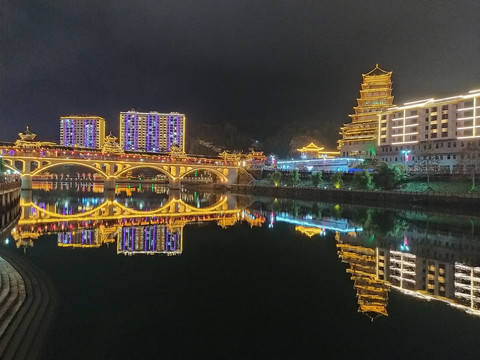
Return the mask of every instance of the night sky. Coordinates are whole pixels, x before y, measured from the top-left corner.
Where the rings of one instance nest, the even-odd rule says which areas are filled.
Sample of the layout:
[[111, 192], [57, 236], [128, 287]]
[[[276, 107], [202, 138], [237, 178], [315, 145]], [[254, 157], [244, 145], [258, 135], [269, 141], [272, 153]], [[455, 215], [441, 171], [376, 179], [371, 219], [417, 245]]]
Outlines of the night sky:
[[89, 1], [3, 0], [0, 4], [0, 141], [14, 141], [28, 124], [40, 140], [59, 141], [59, 117], [72, 114], [102, 115], [107, 121], [107, 131], [118, 135], [118, 113], [133, 108], [143, 111], [178, 112], [187, 114], [187, 126], [203, 124], [222, 125], [229, 123], [261, 140], [282, 129], [286, 123], [309, 124], [322, 133], [322, 141], [329, 146], [335, 146], [340, 125], [348, 122], [360, 90], [361, 76], [379, 64], [381, 68], [393, 71], [393, 90], [396, 105], [418, 99], [458, 95], [480, 87], [480, 1], [442, 0], [435, 1], [343, 0], [328, 1], [200, 0], [93, 0]]

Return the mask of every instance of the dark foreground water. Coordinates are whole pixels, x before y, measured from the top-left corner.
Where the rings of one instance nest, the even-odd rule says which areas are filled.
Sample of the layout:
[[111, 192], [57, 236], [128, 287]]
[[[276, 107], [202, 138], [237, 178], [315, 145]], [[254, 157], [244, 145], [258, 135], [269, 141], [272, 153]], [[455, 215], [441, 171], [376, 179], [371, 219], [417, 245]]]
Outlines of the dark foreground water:
[[[248, 199], [193, 192], [172, 195], [164, 192], [119, 193], [111, 204], [107, 196], [81, 193], [46, 193], [38, 191], [28, 195], [23, 209], [30, 208], [17, 227], [17, 239], [10, 238], [9, 248], [32, 261], [50, 277], [57, 291], [58, 307], [42, 351], [42, 359], [286, 359], [331, 358], [364, 359], [449, 358], [453, 359], [480, 358], [480, 316], [476, 315], [480, 281], [476, 274], [479, 244], [477, 218], [447, 218], [413, 212], [400, 212], [268, 199]], [[368, 297], [368, 286], [362, 287], [364, 276], [375, 283], [391, 286], [387, 299]], [[360, 305], [382, 304], [385, 315], [373, 311], [359, 312]], [[27, 238], [28, 230], [40, 234], [36, 239]], [[103, 212], [96, 214], [90, 212], [103, 204]], [[375, 255], [366, 260], [364, 250]], [[141, 210], [151, 215], [142, 217]], [[63, 216], [55, 221], [55, 213]]]

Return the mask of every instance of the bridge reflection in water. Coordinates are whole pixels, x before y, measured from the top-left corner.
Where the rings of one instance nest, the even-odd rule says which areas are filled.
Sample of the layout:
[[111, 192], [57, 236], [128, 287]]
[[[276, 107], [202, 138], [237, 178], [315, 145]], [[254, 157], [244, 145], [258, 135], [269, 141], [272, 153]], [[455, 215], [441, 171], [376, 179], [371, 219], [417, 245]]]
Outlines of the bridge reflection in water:
[[83, 248], [98, 248], [103, 245], [116, 244], [117, 253], [126, 255], [147, 254], [179, 255], [183, 252], [184, 227], [190, 224], [213, 223], [225, 228], [240, 222], [246, 222], [253, 226], [262, 226], [267, 231], [282, 223], [313, 239], [334, 232], [338, 257], [346, 266], [346, 271], [352, 280], [358, 303], [358, 311], [373, 319], [388, 315], [387, 306], [391, 290], [426, 301], [440, 301], [480, 317], [480, 239], [475, 226], [480, 222], [479, 218], [457, 219], [422, 214], [415, 211], [392, 212], [388, 210], [353, 207], [344, 209], [344, 215], [340, 216], [339, 205], [305, 202], [305, 208], [294, 202], [290, 213], [283, 204], [262, 202], [261, 210], [251, 210], [250, 202], [240, 205], [239, 198], [222, 194], [191, 194], [154, 188], [148, 193], [137, 192], [134, 198], [124, 196], [126, 192], [138, 189], [123, 189], [122, 193], [107, 192], [105, 197], [85, 196], [67, 198], [51, 203], [53, 189], [44, 200], [40, 195], [33, 199], [31, 192], [26, 192], [21, 202], [21, 219], [11, 233], [19, 248], [33, 246], [36, 239], [43, 234], [56, 234], [58, 247]]
[[[244, 208], [238, 207], [234, 198], [220, 195], [212, 206], [200, 207], [199, 201], [195, 207], [180, 198], [180, 191], [170, 191], [159, 208], [138, 210], [128, 207], [128, 200], [124, 206], [112, 191], [108, 198], [94, 198], [81, 205], [73, 206], [65, 202], [59, 206], [58, 202], [54, 203], [33, 202], [31, 192], [26, 192], [21, 200], [21, 217], [17, 225], [12, 231], [12, 235], [18, 247], [28, 248], [34, 245], [34, 241], [41, 235], [58, 234], [58, 247], [85, 248], [97, 248], [105, 244], [117, 243], [117, 253], [126, 255], [145, 254], [154, 254], [177, 255], [183, 252], [183, 230], [186, 225], [199, 223], [214, 222], [223, 228], [230, 226], [240, 221], [248, 222], [252, 226], [262, 226], [265, 217], [250, 212]], [[76, 206], [81, 212], [72, 212]]]

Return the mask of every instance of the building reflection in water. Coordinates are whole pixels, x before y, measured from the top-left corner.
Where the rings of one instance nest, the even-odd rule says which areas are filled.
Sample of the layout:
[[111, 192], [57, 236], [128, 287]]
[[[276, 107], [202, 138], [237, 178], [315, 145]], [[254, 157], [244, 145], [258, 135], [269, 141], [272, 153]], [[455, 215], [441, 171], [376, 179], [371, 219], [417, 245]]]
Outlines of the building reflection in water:
[[276, 222], [286, 222], [296, 225], [296, 230], [310, 237], [317, 236], [324, 236], [328, 230], [335, 232], [336, 245], [339, 258], [348, 265], [346, 270], [354, 284], [359, 306], [358, 311], [373, 319], [382, 315], [387, 316], [388, 295], [391, 289], [427, 301], [441, 301], [475, 315], [480, 316], [480, 238], [476, 230], [480, 220], [476, 218], [456, 218], [443, 215], [428, 215], [413, 211], [394, 212], [385, 210], [364, 209], [359, 211], [347, 206], [339, 218], [337, 205], [320, 204], [320, 210], [318, 204], [310, 205], [303, 209], [297, 205], [292, 207], [298, 215], [294, 216], [285, 211], [285, 204], [280, 212], [272, 212], [269, 221], [270, 228]]
[[350, 266], [346, 271], [351, 274], [351, 278], [354, 282], [354, 287], [356, 290], [359, 307], [358, 311], [363, 313], [373, 319], [381, 315], [387, 316], [388, 293], [390, 289], [389, 283], [384, 278], [379, 267], [379, 258], [375, 249], [370, 248], [356, 244], [354, 241], [349, 241], [345, 239], [351, 236], [352, 232], [342, 234], [337, 230], [335, 237], [337, 241], [337, 246], [339, 258]]
[[[184, 227], [190, 224], [213, 222], [225, 229], [239, 222], [246, 222], [252, 226], [262, 226], [268, 217], [267, 228], [273, 228], [278, 221], [293, 225], [297, 231], [311, 238], [325, 235], [330, 232], [335, 234], [338, 256], [346, 265], [358, 299], [358, 311], [373, 319], [381, 315], [386, 316], [389, 293], [392, 289], [404, 294], [429, 301], [438, 300], [476, 315], [480, 315], [480, 239], [477, 233], [478, 219], [466, 219], [427, 215], [412, 211], [394, 212], [316, 203], [304, 209], [296, 204], [290, 208], [282, 203], [262, 203], [261, 210], [251, 210], [249, 204], [239, 206], [237, 198], [219, 194], [207, 194], [157, 191], [154, 199], [151, 194], [130, 198], [121, 192], [99, 197], [72, 197], [50, 203], [47, 197], [25, 195], [21, 202], [22, 216], [12, 233], [18, 247], [30, 247], [42, 234], [57, 234], [58, 247], [85, 248], [97, 248], [103, 245], [116, 244], [118, 254], [132, 255], [141, 254], [179, 255], [183, 252]], [[154, 208], [154, 203], [162, 205]]]
[[147, 200], [138, 199], [125, 201], [111, 194], [105, 198], [67, 198], [53, 202], [47, 202], [47, 197], [42, 198], [38, 196], [34, 199], [31, 192], [24, 195], [21, 201], [21, 218], [11, 233], [18, 247], [28, 248], [33, 246], [36, 239], [41, 235], [56, 234], [58, 247], [83, 248], [98, 248], [102, 245], [116, 243], [118, 254], [133, 255], [140, 254], [155, 255], [153, 254], [178, 255], [183, 252], [183, 230], [186, 225], [199, 223], [214, 222], [223, 228], [231, 226], [240, 221], [244, 221], [253, 226], [261, 226], [266, 218], [238, 206], [234, 198], [225, 195], [171, 192], [164, 197], [150, 201], [162, 205], [153, 209]]

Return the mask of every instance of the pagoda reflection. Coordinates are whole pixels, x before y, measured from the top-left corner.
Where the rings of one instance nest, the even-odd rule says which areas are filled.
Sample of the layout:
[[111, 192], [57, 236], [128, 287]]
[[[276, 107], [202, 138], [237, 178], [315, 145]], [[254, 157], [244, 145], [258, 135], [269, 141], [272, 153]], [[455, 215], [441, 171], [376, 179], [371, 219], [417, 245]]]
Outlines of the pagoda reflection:
[[337, 243], [338, 255], [341, 260], [349, 265], [347, 272], [351, 274], [351, 278], [354, 282], [359, 306], [358, 311], [370, 317], [372, 321], [381, 315], [388, 316], [387, 308], [388, 298], [388, 293], [390, 290], [389, 282], [385, 282], [377, 250], [357, 243], [357, 232], [353, 232], [341, 233], [337, 230], [335, 237]]
[[[368, 286], [374, 285], [377, 289], [389, 288], [407, 295], [428, 301], [440, 301], [480, 317], [480, 239], [475, 228], [479, 219], [461, 219], [455, 222], [447, 217], [420, 215], [414, 212], [405, 212], [396, 217], [402, 226], [395, 226], [388, 231], [381, 231], [373, 225], [363, 232], [336, 233], [338, 253], [342, 261], [348, 263], [350, 272], [355, 283], [361, 311], [368, 310], [363, 305], [363, 298], [358, 294], [364, 288], [358, 285], [359, 275], [368, 280]], [[387, 296], [375, 303], [369, 300], [369, 304], [379, 305], [387, 302]], [[385, 314], [380, 306], [377, 313]]]
[[[359, 312], [368, 316], [372, 319], [388, 315], [388, 300], [390, 292], [394, 291], [426, 301], [440, 301], [474, 315], [480, 316], [480, 236], [478, 232], [480, 228], [480, 218], [476, 216], [460, 217], [406, 210], [398, 211], [321, 203], [274, 201], [271, 210], [265, 210], [269, 219], [269, 228], [273, 228], [276, 222], [283, 222], [295, 225], [295, 230], [309, 237], [325, 236], [330, 232], [335, 233], [337, 252], [341, 261], [346, 264], [357, 296]], [[274, 211], [274, 205], [278, 210]]]

